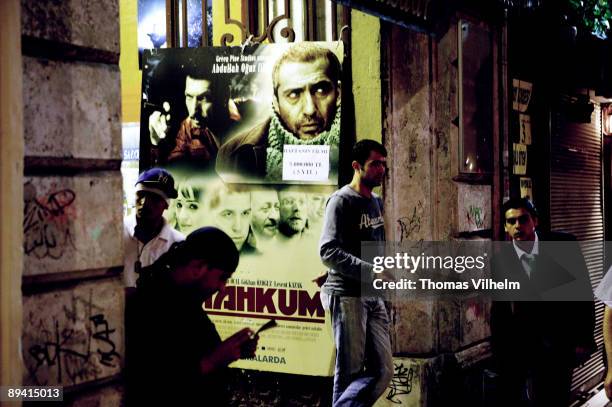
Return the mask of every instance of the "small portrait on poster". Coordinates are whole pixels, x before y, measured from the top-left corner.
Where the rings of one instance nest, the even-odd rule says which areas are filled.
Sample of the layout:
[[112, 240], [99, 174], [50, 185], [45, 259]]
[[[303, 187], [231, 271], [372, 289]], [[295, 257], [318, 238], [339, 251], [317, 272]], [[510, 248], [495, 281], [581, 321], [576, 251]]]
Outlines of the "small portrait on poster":
[[265, 252], [274, 247], [279, 231], [278, 229], [280, 220], [280, 204], [277, 190], [273, 187], [261, 186], [254, 186], [251, 190], [251, 227], [253, 234], [252, 244], [256, 247], [259, 252]]
[[317, 187], [289, 185], [280, 187], [278, 192], [279, 204], [279, 228], [278, 241], [284, 244], [289, 244], [306, 240], [318, 240], [322, 229], [322, 219], [324, 215], [326, 200], [336, 188], [329, 186], [319, 186]]

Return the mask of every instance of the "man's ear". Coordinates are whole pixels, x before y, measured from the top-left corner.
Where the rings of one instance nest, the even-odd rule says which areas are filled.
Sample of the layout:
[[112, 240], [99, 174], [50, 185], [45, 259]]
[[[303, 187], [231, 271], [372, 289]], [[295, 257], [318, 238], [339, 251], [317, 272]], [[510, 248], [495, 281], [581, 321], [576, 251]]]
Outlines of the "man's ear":
[[361, 170], [361, 165], [355, 160], [353, 160], [351, 165], [353, 169], [358, 171]]

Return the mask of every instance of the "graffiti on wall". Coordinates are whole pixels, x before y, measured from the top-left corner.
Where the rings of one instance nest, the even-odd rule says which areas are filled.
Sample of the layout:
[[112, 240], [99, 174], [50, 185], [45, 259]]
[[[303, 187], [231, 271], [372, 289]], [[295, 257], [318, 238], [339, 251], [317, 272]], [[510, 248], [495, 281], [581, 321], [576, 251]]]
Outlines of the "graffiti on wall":
[[421, 228], [421, 223], [422, 221], [421, 214], [423, 207], [421, 201], [418, 201], [416, 206], [414, 207], [411, 215], [406, 217], [400, 217], [397, 221], [399, 232], [399, 240], [400, 242], [408, 240], [412, 237], [413, 233], [418, 233]]
[[67, 248], [74, 248], [74, 244], [70, 229], [70, 221], [72, 216], [71, 207], [75, 200], [76, 194], [72, 189], [63, 189], [38, 197], [31, 193], [33, 187], [31, 183], [27, 183], [24, 187], [26, 197], [24, 201], [24, 220], [23, 224], [24, 242], [24, 251], [26, 255], [41, 259], [45, 258], [58, 259], [63, 256]]
[[478, 206], [470, 205], [468, 209], [467, 215], [467, 219], [468, 225], [474, 225], [478, 229], [482, 229], [484, 225], [484, 210]]
[[68, 386], [105, 377], [118, 372], [120, 368], [121, 357], [119, 348], [120, 334], [109, 318], [103, 307], [95, 303], [93, 289], [90, 289], [88, 295], [70, 294], [66, 302], [53, 297], [55, 304], [51, 306], [39, 304], [37, 308], [47, 308], [50, 312], [40, 314], [31, 310], [27, 314], [24, 345], [25, 353], [24, 358], [28, 373], [27, 382], [36, 385], [61, 385]]
[[401, 396], [409, 395], [412, 392], [413, 380], [415, 376], [413, 368], [404, 366], [403, 362], [398, 363], [394, 361], [394, 374], [388, 388], [389, 388], [386, 397], [387, 400], [394, 404], [402, 404]]

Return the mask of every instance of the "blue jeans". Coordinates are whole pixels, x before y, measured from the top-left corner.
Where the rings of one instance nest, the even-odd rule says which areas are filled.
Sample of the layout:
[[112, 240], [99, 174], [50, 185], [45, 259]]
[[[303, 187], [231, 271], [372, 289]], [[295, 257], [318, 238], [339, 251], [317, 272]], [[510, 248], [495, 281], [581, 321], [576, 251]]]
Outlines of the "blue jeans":
[[324, 306], [330, 311], [336, 351], [335, 373], [333, 395], [333, 407], [356, 406], [372, 406], [376, 400], [380, 397], [390, 382], [393, 375], [393, 365], [390, 339], [388, 314], [384, 303], [381, 298], [369, 297], [354, 297], [340, 296], [321, 293], [321, 298]]

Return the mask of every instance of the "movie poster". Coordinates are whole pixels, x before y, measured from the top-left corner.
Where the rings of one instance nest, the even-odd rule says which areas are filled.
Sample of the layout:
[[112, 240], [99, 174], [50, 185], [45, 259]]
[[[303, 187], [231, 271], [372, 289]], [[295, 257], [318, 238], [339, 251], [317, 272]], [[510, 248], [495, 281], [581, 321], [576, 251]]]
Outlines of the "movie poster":
[[241, 252], [240, 264], [225, 289], [203, 304], [223, 339], [246, 326], [255, 330], [273, 318], [278, 326], [261, 333], [256, 359], [236, 361], [232, 366], [258, 370], [310, 375], [332, 375], [334, 349], [330, 325], [320, 301], [320, 290], [312, 280], [325, 271], [317, 250], [327, 197], [337, 189], [340, 130], [343, 47], [341, 43], [295, 43], [238, 47], [160, 50], [145, 52], [141, 130], [141, 162], [143, 167], [161, 166], [171, 171], [177, 182], [178, 198], [172, 201], [166, 216], [171, 225], [186, 235], [201, 226], [215, 226], [226, 231]]

